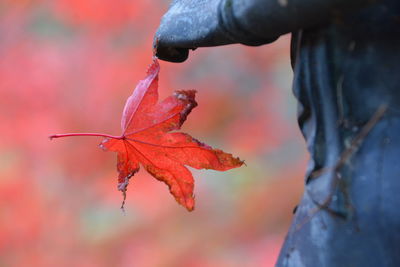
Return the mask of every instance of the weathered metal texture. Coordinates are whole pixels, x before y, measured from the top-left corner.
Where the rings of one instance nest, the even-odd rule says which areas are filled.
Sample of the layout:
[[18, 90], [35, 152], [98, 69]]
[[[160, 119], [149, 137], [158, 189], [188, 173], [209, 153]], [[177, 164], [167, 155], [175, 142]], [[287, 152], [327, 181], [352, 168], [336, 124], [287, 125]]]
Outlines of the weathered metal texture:
[[[279, 267], [381, 266], [385, 267], [400, 266], [400, 154], [400, 2], [396, 0], [369, 1], [365, 0], [218, 0], [211, 1], [190, 0], [176, 0], [164, 17], [156, 36], [159, 45], [158, 56], [162, 59], [179, 62], [186, 60], [190, 48], [238, 43], [257, 45], [270, 42], [286, 32], [293, 32], [292, 45], [292, 64], [294, 68], [294, 91], [299, 101], [299, 124], [307, 143], [311, 158], [306, 176], [305, 193], [296, 213], [277, 263]], [[385, 113], [376, 120], [369, 131], [360, 138], [356, 144], [352, 144], [382, 106], [386, 107]], [[350, 155], [345, 154], [351, 149]]]

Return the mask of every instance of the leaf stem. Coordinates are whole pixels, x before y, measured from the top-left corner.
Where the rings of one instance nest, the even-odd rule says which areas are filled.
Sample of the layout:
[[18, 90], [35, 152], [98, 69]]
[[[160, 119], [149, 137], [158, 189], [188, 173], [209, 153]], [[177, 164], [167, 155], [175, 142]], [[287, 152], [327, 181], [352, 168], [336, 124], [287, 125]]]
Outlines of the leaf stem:
[[63, 134], [58, 134], [50, 135], [49, 137], [50, 139], [57, 138], [67, 137], [74, 136], [91, 136], [102, 137], [114, 139], [124, 139], [124, 136], [114, 136], [106, 134], [96, 133], [67, 133]]

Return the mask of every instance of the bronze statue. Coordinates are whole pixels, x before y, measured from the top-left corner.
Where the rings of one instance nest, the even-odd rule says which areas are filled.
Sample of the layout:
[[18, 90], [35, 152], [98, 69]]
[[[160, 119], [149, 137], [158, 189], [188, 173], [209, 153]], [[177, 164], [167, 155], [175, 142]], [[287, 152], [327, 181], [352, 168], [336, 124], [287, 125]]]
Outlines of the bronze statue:
[[299, 124], [307, 143], [311, 157], [306, 177], [305, 193], [298, 207], [276, 266], [333, 266], [369, 266], [373, 267], [400, 266], [400, 161], [400, 1], [394, 0], [175, 0], [163, 18], [155, 37], [155, 53], [160, 59], [175, 62], [183, 62], [189, 56], [189, 49], [237, 43], [248, 45], [263, 45], [274, 41], [281, 35], [292, 32], [292, 64], [294, 72], [294, 92], [299, 101]]

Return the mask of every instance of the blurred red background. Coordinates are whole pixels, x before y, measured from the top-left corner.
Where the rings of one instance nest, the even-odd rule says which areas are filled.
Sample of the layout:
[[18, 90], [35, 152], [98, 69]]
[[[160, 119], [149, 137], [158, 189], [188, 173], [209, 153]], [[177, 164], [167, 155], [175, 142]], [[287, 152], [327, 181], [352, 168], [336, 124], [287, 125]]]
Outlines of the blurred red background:
[[152, 58], [152, 38], [162, 15], [167, 9], [169, 1], [141, 0], [1, 0], [0, 5], [0, 266], [266, 266], [273, 266], [292, 217], [292, 210], [300, 199], [305, 165], [305, 146], [297, 129], [295, 100], [290, 91], [292, 75], [289, 65], [289, 36], [284, 36], [272, 45], [254, 48], [237, 45], [196, 50], [187, 62], [180, 64], [161, 62], [160, 93], [163, 98], [178, 89], [197, 89], [199, 105], [190, 116], [183, 129], [202, 141], [245, 159], [247, 165], [227, 172], [193, 171], [196, 181], [195, 190], [197, 205], [195, 211], [190, 213], [176, 203], [165, 184], [158, 182], [143, 170], [132, 179], [128, 192], [125, 216], [119, 209], [123, 197], [117, 189], [116, 154], [102, 152], [97, 146], [101, 138], [78, 138], [49, 141], [48, 134], [67, 132], [104, 132], [117, 135], [123, 105], [137, 82], [145, 76], [145, 71]]

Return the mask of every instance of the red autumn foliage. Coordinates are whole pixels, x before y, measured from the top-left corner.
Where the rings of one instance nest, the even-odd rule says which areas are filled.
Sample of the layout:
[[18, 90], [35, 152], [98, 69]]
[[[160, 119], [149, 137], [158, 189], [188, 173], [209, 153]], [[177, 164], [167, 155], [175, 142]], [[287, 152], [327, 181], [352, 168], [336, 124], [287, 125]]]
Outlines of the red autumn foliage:
[[[231, 172], [220, 172], [191, 170], [196, 178], [196, 211], [188, 214], [166, 192], [165, 184], [159, 182], [144, 171], [139, 172], [131, 182], [127, 202], [129, 208], [124, 215], [116, 208], [120, 203], [120, 193], [115, 188], [115, 158], [108, 153], [93, 152], [99, 140], [79, 138], [67, 142], [48, 142], [47, 134], [68, 129], [119, 132], [120, 117], [124, 103], [132, 91], [131, 85], [143, 78], [143, 67], [149, 63], [153, 35], [171, 0], [84, 0], [5, 0], [0, 2], [0, 251], [0, 266], [139, 266], [258, 266], [273, 267], [292, 215], [291, 211], [300, 198], [303, 183], [302, 174], [305, 168], [305, 145], [297, 128], [294, 101], [290, 91], [291, 75], [288, 52], [290, 39], [283, 37], [271, 45], [254, 48], [236, 45], [196, 50], [185, 64], [160, 63], [163, 72], [159, 84], [160, 100], [172, 94], [171, 88], [196, 88], [196, 100], [199, 104], [182, 127], [182, 131], [192, 133], [214, 147], [226, 147], [245, 158], [248, 166]], [[94, 7], [88, 10], [88, 3]]]
[[184, 133], [171, 131], [179, 130], [192, 110], [197, 104], [194, 90], [182, 91], [177, 91], [171, 96], [158, 103], [158, 78], [160, 67], [156, 58], [147, 71], [147, 77], [139, 82], [133, 93], [128, 99], [124, 108], [121, 123], [122, 132], [121, 136], [110, 136], [103, 134], [84, 133], [80, 134], [63, 134], [51, 135], [50, 138], [55, 138], [71, 136], [103, 136], [107, 138], [101, 143], [101, 148], [119, 153], [117, 167], [119, 173], [118, 184], [118, 189], [123, 192], [124, 198], [123, 207], [130, 178], [139, 171], [140, 164], [155, 178], [166, 183], [177, 202], [185, 207], [191, 212], [194, 208], [194, 181], [191, 173], [184, 165], [199, 169], [212, 169], [222, 171], [241, 166], [244, 162], [218, 149], [214, 149]]

